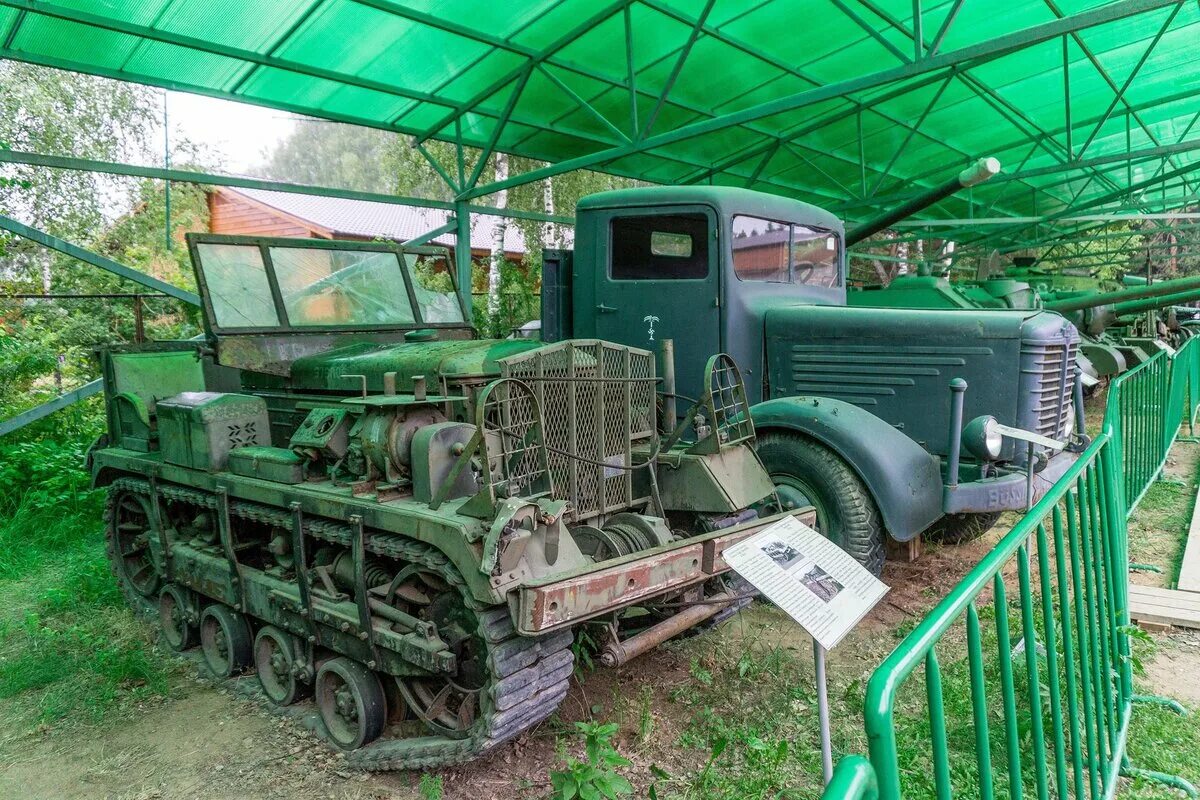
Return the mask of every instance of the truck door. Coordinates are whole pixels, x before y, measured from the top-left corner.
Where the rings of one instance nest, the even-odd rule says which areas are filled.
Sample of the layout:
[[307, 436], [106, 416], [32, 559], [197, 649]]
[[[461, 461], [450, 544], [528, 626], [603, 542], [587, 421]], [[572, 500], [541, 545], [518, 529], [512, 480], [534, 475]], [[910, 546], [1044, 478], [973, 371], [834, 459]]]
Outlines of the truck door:
[[[708, 357], [720, 351], [719, 296], [716, 214], [706, 206], [675, 206], [662, 209], [637, 209], [615, 213], [609, 218], [607, 236], [607, 264], [595, 270], [596, 290], [595, 331], [598, 338], [659, 352], [661, 339], [671, 338], [674, 342], [678, 394], [697, 399], [702, 387], [702, 372]], [[688, 408], [687, 401], [678, 404], [680, 414]], [[605, 242], [604, 231], [597, 231], [600, 242]]]

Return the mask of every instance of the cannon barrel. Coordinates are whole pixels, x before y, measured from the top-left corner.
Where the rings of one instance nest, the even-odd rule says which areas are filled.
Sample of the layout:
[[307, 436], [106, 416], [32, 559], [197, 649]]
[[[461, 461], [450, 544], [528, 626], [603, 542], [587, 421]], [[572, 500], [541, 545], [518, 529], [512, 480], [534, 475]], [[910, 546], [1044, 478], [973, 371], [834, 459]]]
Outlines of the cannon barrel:
[[1043, 308], [1061, 313], [1067, 313], [1084, 309], [1170, 295], [1177, 293], [1200, 288], [1200, 276], [1192, 276], [1103, 293], [1088, 293], [1043, 302]]
[[1200, 300], [1200, 288], [1137, 300], [1131, 300], [1117, 303], [1112, 306], [1113, 313], [1117, 316], [1148, 311]]
[[947, 181], [881, 215], [858, 226], [847, 233], [846, 238], [847, 247], [853, 245], [900, 220], [910, 216], [964, 188], [976, 185], [989, 179], [999, 172], [1001, 164], [996, 158], [989, 157], [980, 159], [972, 165]]

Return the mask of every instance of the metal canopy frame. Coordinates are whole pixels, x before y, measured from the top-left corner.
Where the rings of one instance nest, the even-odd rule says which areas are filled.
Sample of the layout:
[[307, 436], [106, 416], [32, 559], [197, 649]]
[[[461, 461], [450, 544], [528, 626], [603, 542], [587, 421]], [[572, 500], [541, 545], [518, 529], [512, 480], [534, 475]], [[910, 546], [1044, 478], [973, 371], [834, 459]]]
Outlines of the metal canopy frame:
[[[776, 4], [653, 0], [534, 0], [510, 10], [513, 22], [490, 26], [467, 15], [417, 10], [394, 0], [355, 0], [345, 5], [402, 27], [406, 45], [440, 44], [452, 52], [443, 73], [420, 81], [369, 70], [353, 57], [320, 58], [304, 48], [315, 25], [335, 13], [318, 0], [300, 0], [291, 16], [265, 5], [261, 11], [281, 24], [255, 38], [240, 34], [221, 19], [179, 21], [191, 0], [116, 1], [88, 8], [30, 0], [0, 0], [0, 56], [247, 102], [411, 135], [455, 195], [456, 210], [501, 190], [583, 167], [654, 181], [731, 183], [814, 200], [850, 216], [861, 216], [934, 183], [972, 157], [1001, 154], [1025, 165], [1011, 178], [949, 200], [929, 213], [985, 206], [987, 210], [1027, 217], [1129, 190], [1133, 175], [1111, 167], [1159, 158], [1181, 181], [1169, 189], [1178, 202], [1194, 193], [1186, 170], [1195, 148], [1163, 140], [1186, 93], [1165, 90], [1156, 73], [1171, 63], [1162, 52], [1167, 39], [1200, 33], [1199, 9], [1183, 0], [1134, 0], [1076, 3], [1067, 14], [1052, 0], [997, 3], [990, 27], [962, 21], [978, 11], [962, 0], [840, 0], [808, 10], [800, 0]], [[803, 9], [842, 37], [837, 49], [876, 56], [855, 61], [883, 67], [863, 73], [829, 66], [838, 54], [815, 45], [813, 56], [785, 58], [754, 35], [777, 16]], [[131, 53], [120, 62], [45, 34], [46, 29], [102, 37], [119, 49], [126, 42], [229, 68], [207, 83], [185, 69], [153, 71]], [[712, 62], [712, 53], [728, 54], [730, 64], [751, 77], [703, 103], [691, 87], [705, 80], [688, 68]], [[1060, 84], [1063, 125], [1052, 124], [1045, 109], [1029, 109], [1015, 83]], [[997, 122], [983, 153], [977, 136], [945, 134], [948, 117], [963, 109], [992, 115]], [[487, 159], [499, 150], [548, 163], [502, 181], [482, 181]], [[1023, 54], [1050, 47], [1061, 51], [1061, 65], [1050, 72], [1030, 66]], [[368, 104], [323, 103], [322, 97], [342, 92], [391, 103], [389, 113], [375, 113]], [[440, 164], [423, 145], [432, 138], [454, 143], [456, 164]], [[264, 90], [266, 77], [288, 79], [290, 92]], [[1117, 153], [1112, 141], [1122, 120], [1130, 146]], [[1125, 24], [1131, 36], [1112, 46], [1112, 32]], [[868, 146], [848, 135], [848, 126], [864, 131]], [[1096, 104], [1096, 80], [1110, 95]], [[1002, 80], [1011, 63], [1020, 81]], [[470, 165], [466, 149], [479, 151]]]

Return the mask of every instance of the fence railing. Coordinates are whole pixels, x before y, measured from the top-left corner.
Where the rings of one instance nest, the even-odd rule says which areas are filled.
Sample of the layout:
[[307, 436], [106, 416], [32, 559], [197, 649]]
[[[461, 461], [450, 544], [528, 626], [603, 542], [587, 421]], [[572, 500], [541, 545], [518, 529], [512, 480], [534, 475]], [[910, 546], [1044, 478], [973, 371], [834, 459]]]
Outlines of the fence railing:
[[1101, 432], [1061, 479], [906, 638], [873, 673], [868, 684], [863, 719], [869, 742], [869, 763], [847, 756], [823, 796], [829, 800], [977, 797], [981, 800], [1064, 797], [1109, 800], [1116, 795], [1122, 775], [1141, 775], [1197, 796], [1193, 786], [1178, 777], [1139, 771], [1128, 762], [1126, 744], [1134, 703], [1145, 699], [1134, 694], [1128, 604], [1127, 518], [1160, 472], [1184, 421], [1192, 426], [1200, 400], [1200, 342], [1190, 340], [1174, 354], [1162, 351], [1112, 382]]
[[1183, 423], [1192, 424], [1200, 398], [1200, 340], [1190, 338], [1174, 355], [1162, 350], [1133, 369], [1115, 378], [1110, 385], [1103, 427], [1112, 430], [1119, 456], [1126, 513], [1132, 513], [1165, 464], [1167, 455]]
[[850, 755], [839, 761], [823, 796], [843, 800], [878, 800], [879, 794], [875, 772], [868, 760], [862, 756]]
[[873, 674], [867, 689], [865, 724], [881, 798], [974, 796], [989, 800], [994, 797], [1112, 797], [1119, 777], [1133, 693], [1125, 595], [1124, 524], [1112, 440], [1102, 432], [1060, 481], [928, 616]]

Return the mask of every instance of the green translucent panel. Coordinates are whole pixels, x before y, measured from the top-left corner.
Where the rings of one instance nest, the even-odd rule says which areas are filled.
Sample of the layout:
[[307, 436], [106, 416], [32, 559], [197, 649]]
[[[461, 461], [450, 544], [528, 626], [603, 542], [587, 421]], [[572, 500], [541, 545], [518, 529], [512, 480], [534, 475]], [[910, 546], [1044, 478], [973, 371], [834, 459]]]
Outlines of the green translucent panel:
[[[867, 193], [903, 195], [937, 183], [976, 157], [995, 154], [1008, 169], [1056, 167], [1066, 156], [1062, 37], [1018, 48], [990, 61], [958, 63], [956, 76], [915, 68], [912, 0], [848, 1], [856, 19], [831, 4], [804, 0], [714, 0], [703, 31], [694, 31], [703, 0], [635, 0], [627, 5], [599, 0], [527, 0], [521, 3], [428, 0], [58, 0], [59, 7], [202, 42], [197, 49], [28, 12], [17, 30], [14, 10], [0, 7], [0, 29], [17, 59], [250, 100], [265, 105], [413, 134], [452, 138], [459, 127], [464, 141], [554, 163], [604, 153], [597, 167], [650, 181], [709, 180], [812, 198], [832, 207], [876, 208], [857, 199], [865, 172]], [[1196, 85], [1195, 43], [1200, 39], [1200, 7], [1186, 2], [1119, 102], [1113, 101], [1172, 11], [1168, 7], [1082, 30], [1067, 40], [1073, 149], [1091, 159], [1200, 137], [1187, 127], [1198, 109], [1185, 90]], [[1085, 188], [1087, 173], [1050, 173], [1022, 183], [981, 187], [970, 194], [979, 209], [996, 200], [990, 214], [1024, 214], [1060, 206], [1082, 189], [1077, 203], [1103, 197], [1127, 181], [1124, 163], [1114, 162]], [[1058, 19], [1044, 0], [970, 0], [962, 4], [938, 51], [945, 55]], [[824, 99], [637, 152], [641, 140], [724, 115], [841, 84], [844, 90]], [[923, 46], [932, 45], [956, 0], [925, 0], [921, 5]], [[1064, 16], [1110, 6], [1109, 0], [1056, 0]], [[934, 210], [962, 214], [972, 210], [966, 197], [953, 197]], [[284, 59], [292, 69], [254, 63], [262, 57]], [[1138, 108], [1126, 143], [1126, 103]], [[776, 143], [780, 137], [796, 139], [796, 152]], [[855, 82], [885, 72], [892, 81]], [[633, 44], [626, 44], [626, 6]], [[1192, 163], [1181, 154], [1170, 167]], [[1036, 201], [1031, 186], [1045, 187]]]

